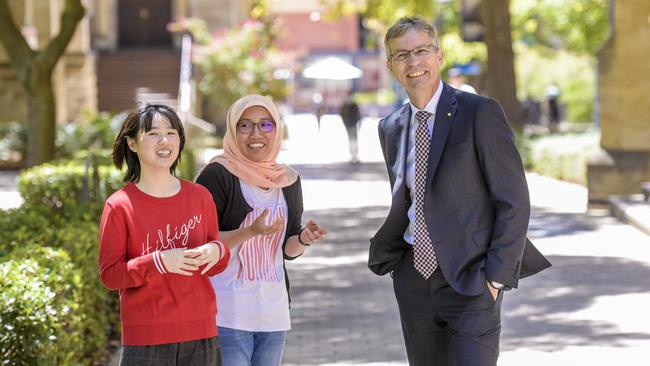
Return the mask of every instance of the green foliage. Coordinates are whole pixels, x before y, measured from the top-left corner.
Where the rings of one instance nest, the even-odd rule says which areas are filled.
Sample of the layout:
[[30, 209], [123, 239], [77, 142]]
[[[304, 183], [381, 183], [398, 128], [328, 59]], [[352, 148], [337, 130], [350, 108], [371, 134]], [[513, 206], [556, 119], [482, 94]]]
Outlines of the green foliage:
[[382, 88], [375, 92], [362, 92], [354, 93], [353, 100], [358, 104], [375, 104], [383, 106], [390, 105], [394, 104], [397, 100], [397, 96], [395, 92], [389, 89]]
[[33, 244], [21, 248], [15, 251], [0, 264], [0, 344], [0, 353], [3, 359], [3, 365], [68, 365], [83, 360], [83, 344], [86, 339], [78, 338], [84, 325], [80, 317], [79, 304], [82, 300], [81, 279], [66, 252]]
[[[98, 245], [98, 221], [100, 217], [102, 206], [98, 204], [82, 204], [75, 206], [67, 205], [65, 214], [59, 214], [42, 205], [36, 205], [5, 211], [0, 210], [0, 230], [3, 234], [0, 244], [0, 261], [15, 258], [17, 253], [39, 262], [39, 271], [55, 271], [65, 276], [63, 282], [72, 282], [68, 277], [72, 276], [79, 296], [74, 296], [75, 312], [61, 315], [52, 321], [66, 324], [74, 323], [74, 329], [67, 330], [78, 343], [78, 348], [62, 347], [56, 352], [65, 353], [75, 350], [69, 356], [73, 361], [54, 364], [71, 364], [75, 363], [88, 364], [102, 355], [105, 351], [109, 336], [114, 335], [119, 327], [119, 306], [116, 294], [108, 292], [98, 280], [97, 267]], [[24, 249], [27, 243], [28, 248], [55, 249], [66, 254], [66, 261], [72, 263], [75, 272], [69, 275], [47, 262], [40, 262], [41, 252]], [[7, 329], [1, 329], [0, 338], [13, 337], [5, 333]], [[58, 287], [52, 290], [53, 296], [59, 296]], [[15, 364], [22, 364], [15, 359], [9, 358]], [[61, 359], [61, 355], [55, 355], [52, 359]], [[30, 323], [21, 325], [23, 327], [31, 326]], [[21, 280], [23, 282], [29, 284], [29, 281]]]
[[517, 80], [519, 99], [523, 100], [529, 96], [541, 101], [545, 99], [545, 89], [549, 84], [554, 83], [560, 87], [560, 103], [566, 106], [565, 120], [576, 122], [592, 121], [593, 105], [595, 94], [595, 59], [588, 55], [578, 55], [562, 51], [556, 51], [540, 48], [531, 48], [518, 43], [515, 48], [516, 58]]
[[193, 181], [195, 178], [197, 173], [196, 170], [196, 156], [194, 150], [186, 146], [183, 150], [181, 154], [181, 158], [179, 164], [177, 165], [176, 172], [178, 177], [186, 180]]
[[2, 232], [2, 238], [0, 241], [0, 258], [9, 254], [15, 248], [30, 242], [35, 241], [41, 242], [47, 240], [50, 233], [49, 229], [51, 225], [48, 217], [52, 216], [49, 210], [41, 205], [32, 209], [28, 209], [23, 206], [18, 208], [7, 210], [0, 210], [0, 232]]
[[56, 143], [58, 158], [72, 158], [81, 151], [90, 150], [112, 149], [113, 144], [122, 122], [121, 120], [113, 117], [107, 112], [98, 113], [85, 111], [80, 121], [72, 122], [58, 127]]
[[584, 132], [532, 137], [526, 137], [527, 141], [522, 143], [529, 146], [523, 149], [520, 148], [526, 169], [536, 172], [542, 175], [549, 176], [558, 179], [586, 185], [586, 164], [589, 157], [597, 151], [599, 144], [599, 132], [594, 130]]
[[573, 52], [594, 54], [602, 45], [609, 35], [609, 0], [516, 0], [511, 2], [511, 15], [513, 27], [513, 39], [522, 40], [528, 44], [536, 44], [558, 49], [562, 48]]
[[274, 77], [274, 71], [283, 68], [290, 68], [299, 53], [282, 52], [273, 45], [279, 29], [271, 17], [262, 21], [248, 20], [240, 26], [221, 30], [214, 35], [210, 34], [204, 21], [197, 18], [187, 18], [174, 23], [170, 27], [172, 31], [187, 31], [193, 36], [195, 44], [194, 61], [201, 71], [199, 89], [205, 97], [211, 111], [220, 118], [215, 122], [223, 123], [226, 109], [236, 100], [245, 95], [255, 93], [269, 96], [276, 100], [282, 100], [288, 93], [285, 81]]
[[382, 35], [390, 26], [401, 17], [418, 15], [426, 19], [433, 19], [436, 9], [436, 2], [429, 0], [403, 0], [399, 1], [393, 0], [331, 0], [325, 1], [328, 6], [328, 17], [337, 17], [343, 15], [349, 15], [357, 13], [362, 14], [367, 21], [367, 27]]
[[0, 123], [0, 161], [20, 161], [26, 156], [27, 146], [27, 130], [23, 124], [19, 122], [8, 122], [6, 123]]
[[82, 162], [68, 161], [57, 165], [51, 164], [44, 164], [21, 171], [18, 183], [18, 189], [27, 206], [36, 205], [43, 205], [53, 210], [64, 212], [67, 206], [74, 206], [83, 201], [90, 202], [102, 202], [111, 194], [122, 186], [122, 172], [111, 166], [95, 166], [91, 164], [87, 166]]
[[447, 75], [448, 70], [456, 64], [466, 64], [475, 61], [485, 64], [487, 57], [487, 50], [484, 43], [465, 43], [457, 32], [451, 32], [443, 35], [439, 36], [442, 50], [444, 51], [444, 63], [441, 72], [443, 76]]

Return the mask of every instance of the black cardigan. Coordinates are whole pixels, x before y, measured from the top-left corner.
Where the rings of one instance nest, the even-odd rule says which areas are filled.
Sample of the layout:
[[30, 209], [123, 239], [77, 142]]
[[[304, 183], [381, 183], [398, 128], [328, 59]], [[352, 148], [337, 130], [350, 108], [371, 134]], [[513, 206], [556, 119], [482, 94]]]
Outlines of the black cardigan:
[[[238, 229], [248, 213], [253, 210], [246, 201], [241, 190], [239, 178], [228, 171], [225, 167], [218, 163], [211, 163], [204, 168], [195, 181], [206, 187], [211, 193], [217, 209], [217, 216], [220, 231], [228, 231]], [[287, 225], [285, 237], [282, 247], [284, 260], [292, 260], [298, 257], [286, 256], [284, 251], [289, 237], [300, 233], [303, 208], [302, 191], [299, 177], [292, 185], [282, 188], [288, 211]], [[288, 275], [283, 261], [286, 286], [288, 294], [290, 286]]]

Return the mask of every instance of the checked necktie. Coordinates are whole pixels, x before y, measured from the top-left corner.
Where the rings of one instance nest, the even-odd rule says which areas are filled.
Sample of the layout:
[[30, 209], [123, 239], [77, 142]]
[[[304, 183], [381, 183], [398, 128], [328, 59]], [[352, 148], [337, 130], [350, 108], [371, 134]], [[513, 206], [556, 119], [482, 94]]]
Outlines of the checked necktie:
[[426, 227], [424, 213], [425, 186], [430, 145], [430, 141], [428, 132], [427, 121], [433, 114], [425, 111], [417, 111], [416, 116], [417, 126], [415, 140], [415, 216], [414, 239], [414, 268], [427, 280], [438, 266], [436, 257], [431, 240]]

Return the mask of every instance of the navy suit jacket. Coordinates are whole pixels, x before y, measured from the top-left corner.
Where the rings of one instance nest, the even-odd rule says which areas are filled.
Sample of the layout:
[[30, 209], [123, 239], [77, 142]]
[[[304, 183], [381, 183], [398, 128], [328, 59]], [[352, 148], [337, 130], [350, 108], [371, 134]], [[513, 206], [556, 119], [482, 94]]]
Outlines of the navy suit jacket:
[[[486, 280], [499, 282], [511, 288], [517, 288], [519, 278], [536, 273], [551, 265], [527, 239], [530, 205], [528, 190], [521, 159], [515, 146], [514, 135], [500, 106], [496, 101], [485, 97], [460, 91], [444, 83], [443, 89], [436, 111], [428, 162], [424, 208], [426, 226], [435, 250], [440, 268], [446, 280], [457, 292], [467, 295], [477, 295], [485, 291]], [[408, 225], [407, 211], [410, 205], [410, 197], [405, 182], [407, 142], [411, 113], [410, 104], [406, 104], [379, 122], [379, 138], [387, 167], [392, 193], [392, 203], [387, 219], [371, 241], [368, 266], [376, 274], [383, 275], [395, 269], [409, 246], [402, 237]]]

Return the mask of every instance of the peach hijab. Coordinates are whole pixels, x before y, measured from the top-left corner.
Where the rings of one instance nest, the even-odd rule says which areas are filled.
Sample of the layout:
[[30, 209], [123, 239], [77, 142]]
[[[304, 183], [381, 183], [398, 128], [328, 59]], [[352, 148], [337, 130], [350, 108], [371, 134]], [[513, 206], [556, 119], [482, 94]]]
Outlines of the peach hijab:
[[[281, 147], [284, 126], [278, 110], [270, 98], [260, 95], [252, 94], [243, 97], [233, 103], [228, 112], [226, 131], [223, 142], [224, 153], [211, 159], [210, 163], [217, 162], [222, 165], [231, 173], [246, 183], [259, 187], [270, 188], [283, 188], [296, 182], [298, 174], [293, 168], [276, 162]], [[259, 163], [246, 158], [237, 142], [236, 133], [236, 125], [244, 111], [252, 106], [260, 106], [266, 109], [272, 117], [276, 124], [276, 136], [269, 154]]]

